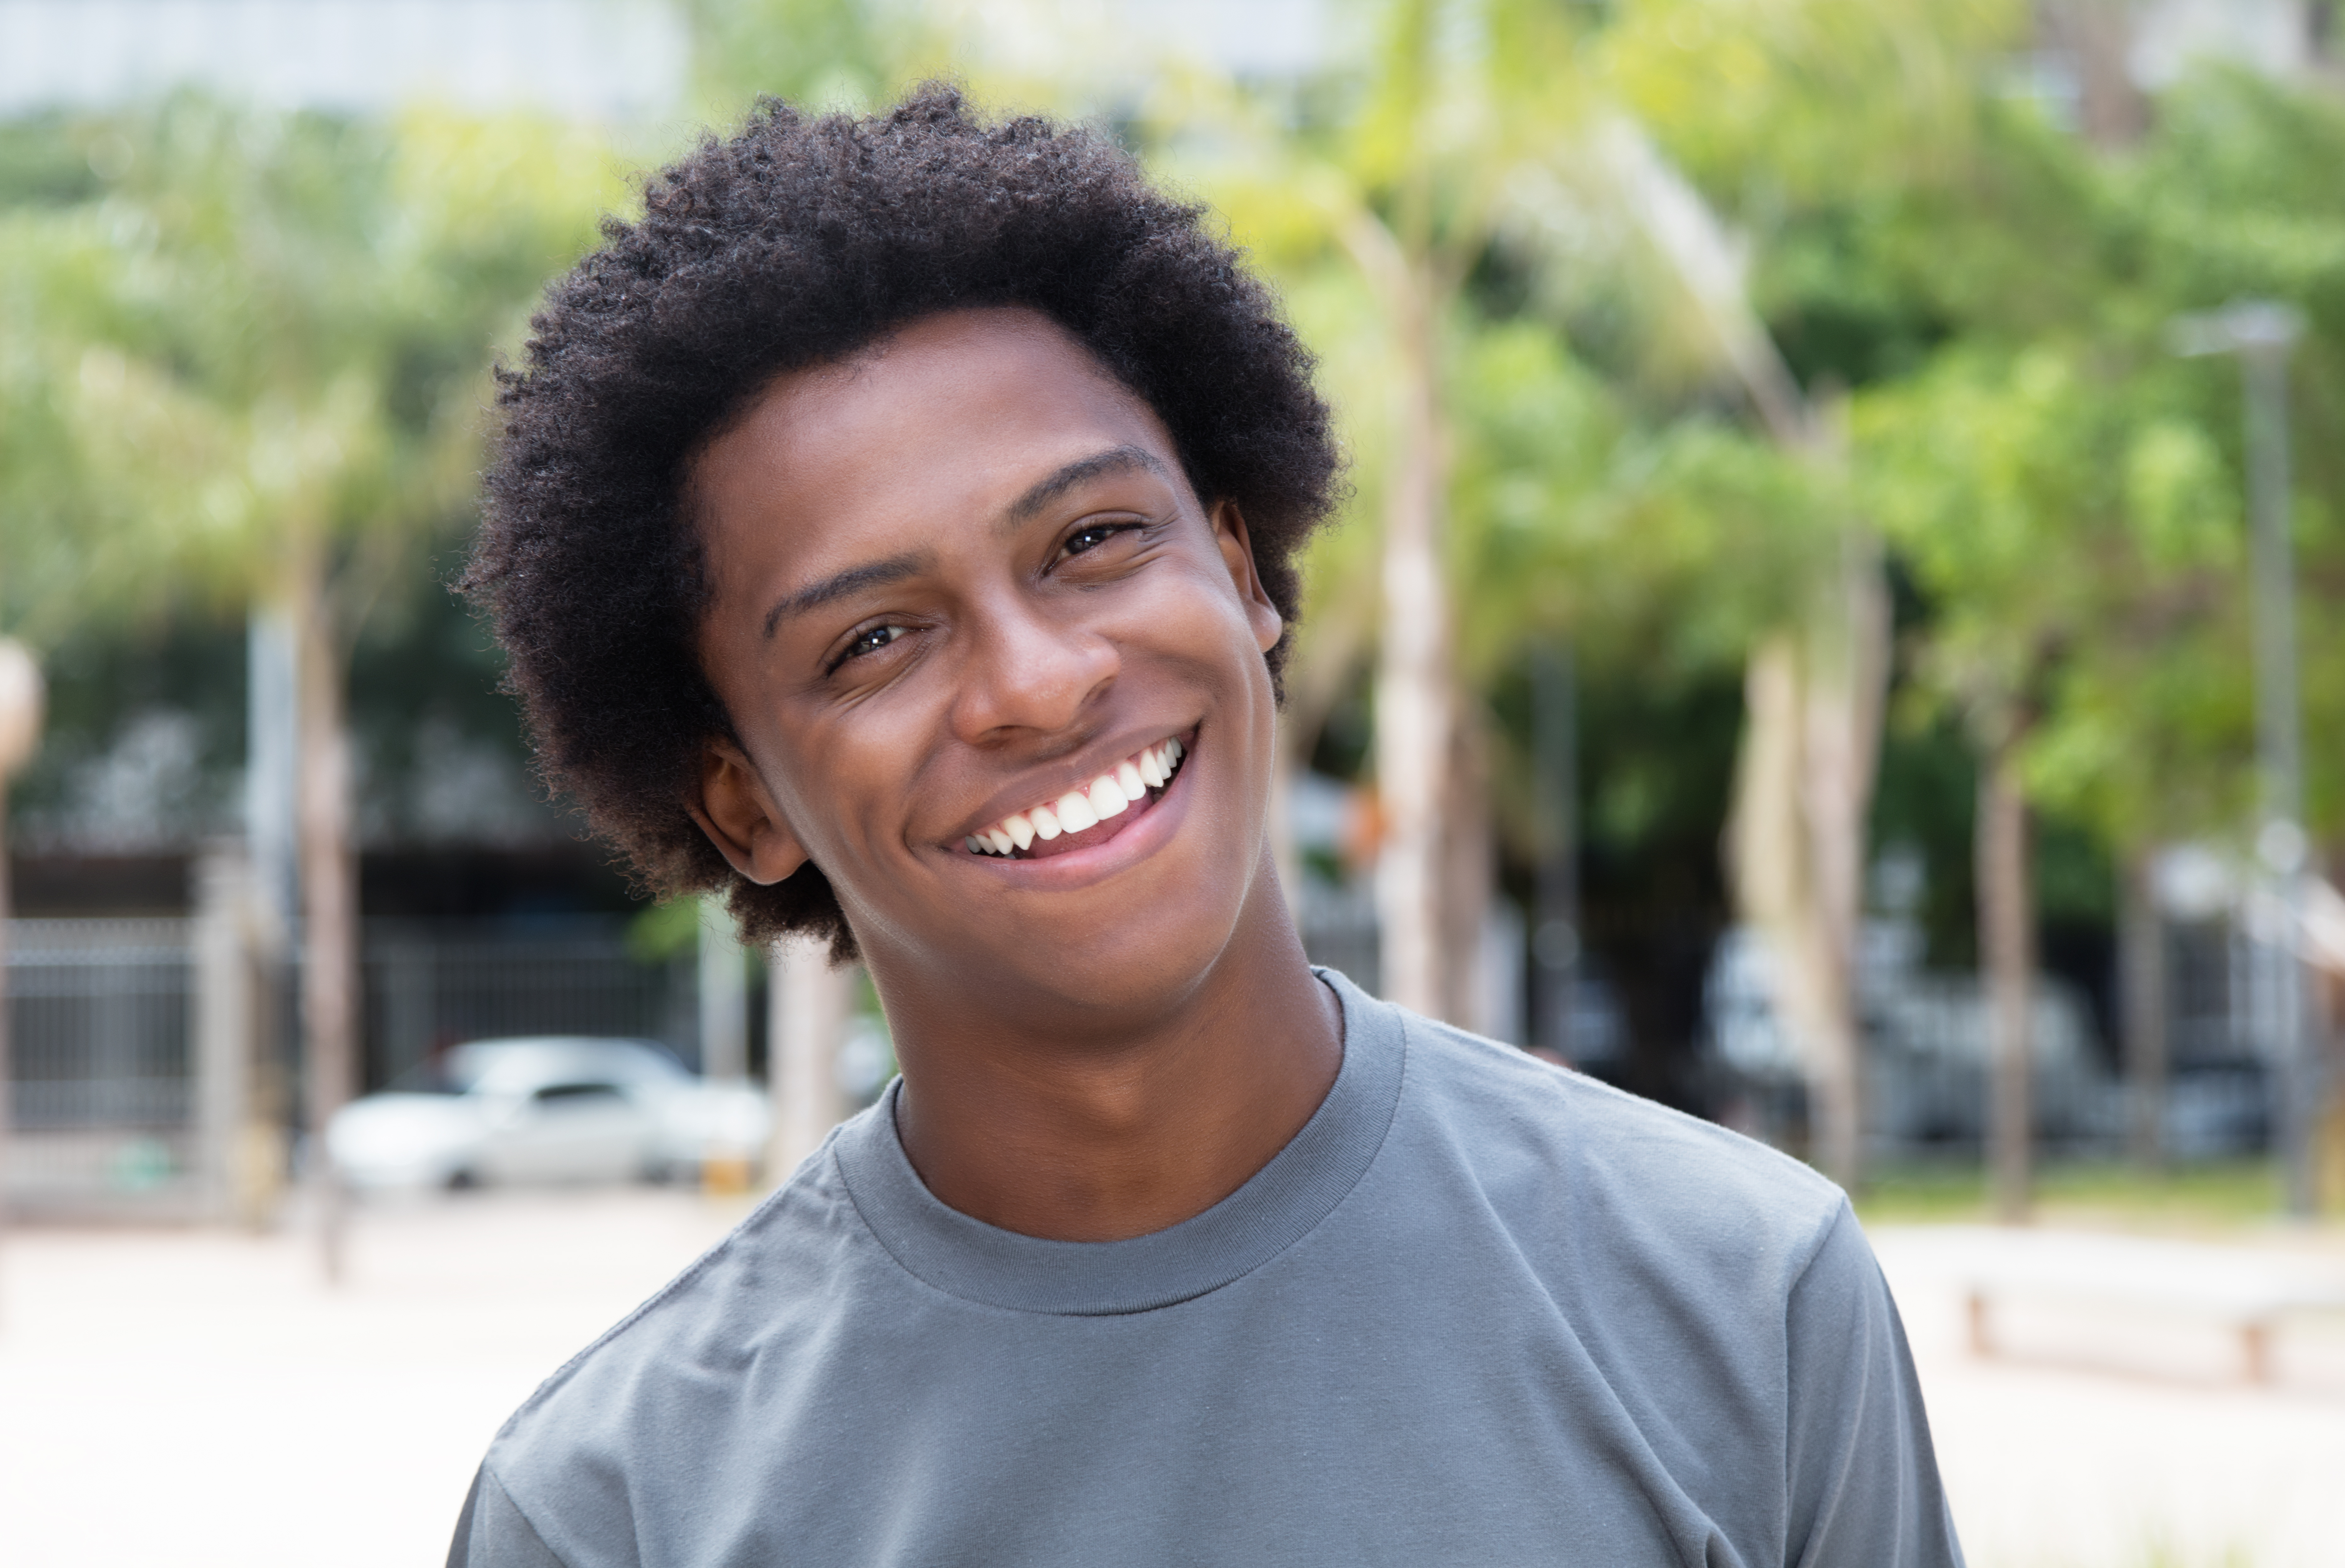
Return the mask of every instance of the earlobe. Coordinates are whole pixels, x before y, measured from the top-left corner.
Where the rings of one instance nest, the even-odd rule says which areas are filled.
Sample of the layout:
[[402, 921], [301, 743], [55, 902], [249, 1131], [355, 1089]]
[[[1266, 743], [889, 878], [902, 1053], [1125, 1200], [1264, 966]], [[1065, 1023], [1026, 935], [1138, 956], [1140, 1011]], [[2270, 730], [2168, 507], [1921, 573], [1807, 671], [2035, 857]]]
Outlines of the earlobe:
[[1285, 630], [1283, 617], [1261, 585], [1246, 525], [1235, 503], [1225, 499], [1215, 505], [1213, 519], [1217, 541], [1232, 579], [1245, 605], [1260, 650], [1266, 654], [1275, 646]]
[[710, 740], [702, 754], [697, 799], [686, 801], [688, 813], [737, 872], [753, 882], [766, 886], [784, 881], [806, 863], [808, 856], [777, 809], [757, 773], [736, 746], [726, 740]]

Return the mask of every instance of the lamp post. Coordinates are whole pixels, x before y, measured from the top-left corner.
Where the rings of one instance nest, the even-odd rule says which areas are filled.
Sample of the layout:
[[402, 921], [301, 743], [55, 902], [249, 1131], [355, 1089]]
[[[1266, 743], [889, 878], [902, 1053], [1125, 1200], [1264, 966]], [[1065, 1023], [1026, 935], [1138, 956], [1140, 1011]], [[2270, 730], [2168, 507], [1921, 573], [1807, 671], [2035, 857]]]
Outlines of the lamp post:
[[2264, 870], [2275, 881], [2284, 917], [2279, 939], [2266, 944], [2269, 1012], [2278, 1030], [2278, 1124], [2290, 1214], [2309, 1217], [2316, 1209], [2315, 1130], [2322, 1087], [2302, 963], [2294, 950], [2305, 903], [2309, 843], [2303, 824], [2302, 732], [2289, 516], [2289, 485], [2287, 372], [2290, 353], [2304, 327], [2299, 312], [2282, 302], [2237, 300], [2217, 311], [2183, 317], [2174, 324], [2174, 346], [2184, 355], [2231, 354], [2240, 361], [2245, 389], [2245, 427], [2252, 567], [2252, 609], [2261, 813], [2256, 848]]
[[1538, 871], [1536, 915], [1531, 947], [1536, 967], [1535, 1014], [1530, 1041], [1568, 1062], [1584, 1043], [1572, 1040], [1572, 1018], [1582, 951], [1578, 871], [1580, 830], [1577, 805], [1578, 745], [1577, 680], [1572, 651], [1568, 644], [1538, 648], [1532, 666], [1532, 728], [1535, 789], [1548, 840]]
[[45, 686], [38, 667], [24, 646], [11, 638], [0, 638], [0, 1229], [5, 1229], [9, 1212], [10, 1135], [13, 1130], [13, 1073], [7, 1022], [7, 922], [12, 914], [5, 820], [6, 785], [37, 749], [45, 707]]

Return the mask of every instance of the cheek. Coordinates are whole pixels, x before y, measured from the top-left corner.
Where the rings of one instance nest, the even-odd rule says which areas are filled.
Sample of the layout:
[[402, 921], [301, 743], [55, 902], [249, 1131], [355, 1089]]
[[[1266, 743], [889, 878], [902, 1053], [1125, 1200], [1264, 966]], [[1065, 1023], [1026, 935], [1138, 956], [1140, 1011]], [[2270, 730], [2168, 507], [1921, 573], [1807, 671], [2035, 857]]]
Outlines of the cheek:
[[864, 846], [883, 830], [882, 817], [903, 795], [903, 783], [918, 765], [916, 739], [896, 716], [869, 710], [828, 716], [817, 722], [795, 722], [786, 708], [777, 707], [757, 717], [753, 738], [736, 712], [736, 722], [770, 792], [806, 852], [827, 872], [867, 856]]
[[1227, 576], [1218, 559], [1188, 564], [1184, 572], [1165, 575], [1162, 592], [1148, 595], [1126, 621], [1122, 633], [1130, 642], [1173, 656], [1177, 660], [1221, 668], [1249, 663], [1259, 665], [1261, 649], [1251, 606], [1233, 592]]

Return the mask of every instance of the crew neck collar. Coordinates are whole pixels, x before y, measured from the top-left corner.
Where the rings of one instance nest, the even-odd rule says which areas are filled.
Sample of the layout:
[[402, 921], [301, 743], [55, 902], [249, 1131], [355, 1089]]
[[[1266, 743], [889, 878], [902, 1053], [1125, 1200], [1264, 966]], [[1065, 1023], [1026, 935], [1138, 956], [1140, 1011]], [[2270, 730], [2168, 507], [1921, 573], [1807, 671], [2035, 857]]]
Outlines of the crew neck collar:
[[1339, 999], [1344, 1017], [1344, 1054], [1336, 1078], [1317, 1109], [1284, 1147], [1233, 1193], [1203, 1212], [1161, 1231], [1113, 1243], [1069, 1242], [1028, 1237], [987, 1224], [948, 1207], [927, 1190], [902, 1148], [894, 1116], [901, 1080], [892, 1083], [872, 1112], [842, 1128], [833, 1145], [845, 1186], [867, 1226], [903, 1268], [940, 1291], [992, 1307], [1057, 1315], [1105, 1316], [1146, 1311], [1193, 1298], [1244, 1277], [1300, 1239], [1330, 1214], [1365, 1174], [1382, 1144], [1398, 1102], [1406, 1052], [1404, 1013], [1365, 994], [1334, 970], [1316, 969]]

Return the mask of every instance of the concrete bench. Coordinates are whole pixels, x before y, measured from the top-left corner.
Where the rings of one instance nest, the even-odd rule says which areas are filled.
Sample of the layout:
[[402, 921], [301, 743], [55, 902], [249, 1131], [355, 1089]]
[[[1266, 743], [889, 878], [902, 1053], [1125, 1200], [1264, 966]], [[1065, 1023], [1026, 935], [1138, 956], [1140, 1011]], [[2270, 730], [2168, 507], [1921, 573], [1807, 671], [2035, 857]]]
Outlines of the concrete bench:
[[2283, 1318], [2306, 1312], [2345, 1312], [2345, 1263], [2191, 1243], [2070, 1232], [1980, 1229], [1969, 1237], [1952, 1263], [1965, 1300], [1970, 1347], [1979, 1356], [1994, 1355], [1993, 1304], [2018, 1298], [2054, 1299], [2212, 1319], [2238, 1334], [2246, 1378], [2259, 1384], [2272, 1380], [2272, 1339]]

